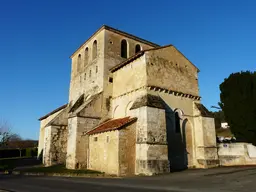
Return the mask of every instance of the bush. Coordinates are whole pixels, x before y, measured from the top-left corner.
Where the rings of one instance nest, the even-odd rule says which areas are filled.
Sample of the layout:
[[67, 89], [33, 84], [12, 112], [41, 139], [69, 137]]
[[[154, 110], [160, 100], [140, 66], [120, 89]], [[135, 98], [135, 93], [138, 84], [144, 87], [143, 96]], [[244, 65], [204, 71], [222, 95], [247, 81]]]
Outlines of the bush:
[[256, 72], [252, 72], [246, 71], [248, 72], [243, 72], [231, 74], [228, 78], [227, 77], [224, 81], [220, 86], [220, 90], [221, 92], [220, 97], [221, 101], [220, 105], [223, 111], [224, 111], [225, 117], [230, 127], [233, 134], [234, 134], [238, 141], [253, 143], [255, 146], [256, 144], [256, 85]]
[[0, 160], [2, 158], [6, 158], [19, 157], [20, 155], [20, 151], [17, 149], [1, 149], [0, 152]]
[[33, 157], [37, 156], [37, 148], [27, 148], [23, 149], [0, 149], [0, 159], [5, 158], [23, 157]]

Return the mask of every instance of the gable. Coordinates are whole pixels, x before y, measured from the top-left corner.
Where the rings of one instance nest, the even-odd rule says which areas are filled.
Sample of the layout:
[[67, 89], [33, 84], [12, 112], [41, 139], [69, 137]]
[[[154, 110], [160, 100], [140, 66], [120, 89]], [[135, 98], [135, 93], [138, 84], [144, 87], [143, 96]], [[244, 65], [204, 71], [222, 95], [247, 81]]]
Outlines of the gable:
[[155, 48], [145, 51], [147, 67], [147, 85], [150, 86], [157, 87], [177, 92], [180, 92], [184, 94], [189, 94], [195, 96], [199, 96], [198, 81], [198, 68], [194, 65], [179, 51], [173, 46], [169, 45], [161, 48]]
[[177, 63], [180, 66], [187, 65], [190, 69], [195, 70], [198, 72], [200, 72], [200, 71], [187, 57], [174, 46], [172, 45], [166, 45], [168, 46], [164, 46], [157, 48], [153, 48], [145, 51], [148, 52], [150, 53], [148, 54], [155, 54], [159, 57], [161, 57], [174, 62], [172, 63], [175, 64]]
[[[75, 110], [69, 111], [69, 117], [75, 116], [86, 117], [95, 117], [99, 118], [101, 115], [102, 96], [102, 95], [102, 92], [91, 96], [86, 96], [88, 97], [81, 96], [74, 105], [74, 107], [73, 105], [74, 109]], [[76, 107], [75, 106], [76, 103], [78, 103]]]
[[68, 107], [67, 107], [64, 109], [55, 117], [44, 126], [46, 127], [52, 125], [57, 125], [61, 126], [62, 125], [67, 126], [68, 124]]

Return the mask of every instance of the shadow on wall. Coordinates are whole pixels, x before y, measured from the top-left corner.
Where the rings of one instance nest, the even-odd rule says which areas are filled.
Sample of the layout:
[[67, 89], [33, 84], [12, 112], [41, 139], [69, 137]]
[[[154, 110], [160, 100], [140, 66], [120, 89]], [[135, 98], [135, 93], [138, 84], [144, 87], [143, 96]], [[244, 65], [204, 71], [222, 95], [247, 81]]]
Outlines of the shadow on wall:
[[177, 112], [173, 111], [166, 103], [164, 103], [166, 114], [166, 126], [167, 132], [168, 152], [168, 157], [170, 165], [170, 171], [179, 171], [184, 170], [188, 168], [188, 162], [186, 148], [186, 139], [183, 140], [182, 138], [186, 138], [185, 132], [185, 128], [188, 121], [189, 120], [184, 120], [182, 123], [182, 128], [180, 122], [181, 122]]
[[43, 148], [37, 158], [39, 160], [42, 162], [43, 160]]

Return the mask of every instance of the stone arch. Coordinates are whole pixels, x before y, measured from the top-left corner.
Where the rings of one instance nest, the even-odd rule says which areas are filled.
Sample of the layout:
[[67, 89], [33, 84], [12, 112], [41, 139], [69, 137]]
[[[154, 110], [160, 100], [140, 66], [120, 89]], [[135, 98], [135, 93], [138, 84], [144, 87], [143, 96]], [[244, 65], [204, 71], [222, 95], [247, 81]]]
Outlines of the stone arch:
[[179, 108], [175, 108], [174, 111], [175, 125], [175, 132], [177, 133], [181, 133], [181, 128], [182, 130], [181, 123], [181, 122], [183, 119], [184, 112], [180, 109]]
[[178, 114], [178, 115], [181, 120], [184, 119], [184, 114], [183, 110], [179, 108], [175, 108], [174, 111], [174, 112]]
[[81, 62], [81, 54], [79, 54], [77, 60], [77, 72], [80, 72]]
[[87, 47], [85, 48], [84, 57], [84, 67], [88, 64], [89, 52], [89, 48]]
[[121, 42], [121, 57], [124, 58], [128, 58], [128, 44], [126, 40], [124, 38]]
[[138, 43], [135, 47], [135, 54], [141, 51], [141, 47]]
[[125, 109], [125, 116], [130, 116], [131, 114], [130, 108], [132, 107], [133, 102], [131, 101], [129, 101]]
[[187, 166], [188, 167], [193, 167], [194, 151], [193, 134], [193, 126], [191, 122], [187, 119], [187, 118], [183, 120], [182, 125], [182, 134], [184, 146], [185, 152], [184, 150], [185, 162]]
[[176, 110], [175, 115], [175, 133], [181, 133], [180, 119], [179, 114]]
[[97, 41], [96, 39], [93, 43], [93, 48], [92, 57], [94, 60], [97, 56]]
[[115, 113], [117, 113], [119, 105], [118, 105], [114, 108], [112, 116], [114, 118], [118, 115]]

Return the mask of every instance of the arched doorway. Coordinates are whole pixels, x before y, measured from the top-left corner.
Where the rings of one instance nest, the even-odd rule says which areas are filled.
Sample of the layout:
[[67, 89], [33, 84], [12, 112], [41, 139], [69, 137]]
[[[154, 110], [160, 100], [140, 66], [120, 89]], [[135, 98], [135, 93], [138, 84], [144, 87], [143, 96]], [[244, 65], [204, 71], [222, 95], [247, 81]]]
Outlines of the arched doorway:
[[193, 143], [193, 127], [189, 120], [188, 119], [184, 119], [182, 123], [182, 134], [183, 140], [185, 151], [184, 150], [185, 160], [186, 165], [189, 169], [189, 167], [193, 167], [194, 150]]

